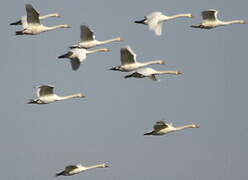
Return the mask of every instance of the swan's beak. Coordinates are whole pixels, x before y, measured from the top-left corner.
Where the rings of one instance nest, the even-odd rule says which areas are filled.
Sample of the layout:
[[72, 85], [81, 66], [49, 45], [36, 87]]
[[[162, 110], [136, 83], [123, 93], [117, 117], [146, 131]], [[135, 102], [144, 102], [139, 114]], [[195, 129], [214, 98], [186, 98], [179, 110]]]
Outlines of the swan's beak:
[[190, 15], [189, 17], [191, 18], [195, 18], [195, 16], [191, 14]]
[[195, 128], [199, 128], [199, 125], [196, 125]]
[[60, 14], [56, 14], [56, 17], [61, 17], [61, 15]]
[[123, 38], [119, 38], [119, 41], [124, 41], [124, 39]]
[[81, 98], [85, 98], [86, 96], [83, 94], [80, 95]]
[[179, 69], [177, 72], [178, 75], [182, 74], [182, 73]]

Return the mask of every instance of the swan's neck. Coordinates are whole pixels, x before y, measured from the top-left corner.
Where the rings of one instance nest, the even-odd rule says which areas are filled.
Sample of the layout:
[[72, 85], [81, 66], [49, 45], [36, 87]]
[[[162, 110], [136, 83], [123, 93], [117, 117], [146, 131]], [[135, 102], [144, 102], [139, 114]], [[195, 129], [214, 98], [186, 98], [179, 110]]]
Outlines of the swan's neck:
[[51, 26], [51, 27], [44, 26], [44, 30], [47, 31], [53, 30], [61, 28], [64, 28], [68, 25], [59, 25], [55, 26]]
[[108, 43], [121, 41], [121, 39], [119, 38], [115, 38], [107, 40], [103, 41], [100, 41], [99, 45], [106, 44]]
[[94, 165], [85, 167], [85, 170], [96, 168], [102, 168], [103, 166], [103, 164], [96, 164], [98, 165]]
[[98, 52], [105, 52], [109, 50], [106, 48], [98, 48], [100, 49], [89, 50], [88, 49], [86, 53], [89, 54], [95, 53]]
[[48, 14], [43, 16], [39, 16], [39, 18], [40, 20], [45, 19], [51, 17], [57, 17], [59, 15], [56, 13], [50, 13], [52, 14]]
[[177, 75], [178, 73], [178, 71], [157, 71], [157, 74], [170, 74]]
[[74, 94], [66, 96], [58, 96], [58, 100], [64, 100], [73, 98], [77, 98], [82, 97], [82, 94], [80, 93], [76, 94]]
[[222, 22], [223, 25], [234, 24], [244, 24], [244, 21], [242, 20], [234, 20], [230, 21], [226, 21]]
[[178, 15], [168, 16], [168, 19], [173, 19], [181, 17], [192, 17], [192, 15], [190, 14], [176, 14]]
[[162, 60], [155, 60], [151, 61], [141, 63], [144, 65], [160, 64], [164, 64], [164, 61]]
[[177, 131], [177, 130], [181, 130], [189, 128], [193, 128], [196, 127], [192, 124], [189, 125], [181, 126], [173, 128]]

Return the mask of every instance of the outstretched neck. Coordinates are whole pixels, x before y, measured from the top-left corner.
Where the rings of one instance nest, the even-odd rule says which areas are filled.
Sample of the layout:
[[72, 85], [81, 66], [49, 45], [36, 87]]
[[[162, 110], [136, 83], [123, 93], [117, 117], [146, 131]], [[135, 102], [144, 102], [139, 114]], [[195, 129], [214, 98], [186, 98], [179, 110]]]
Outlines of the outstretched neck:
[[230, 21], [221, 22], [225, 25], [230, 24], [244, 24], [246, 23], [242, 20], [232, 20]]
[[119, 38], [115, 38], [103, 41], [100, 41], [99, 45], [105, 44], [109, 43], [114, 42], [122, 41], [122, 39], [118, 37]]
[[189, 128], [194, 128], [196, 126], [192, 124], [189, 125], [182, 126], [176, 127], [175, 126], [175, 130], [181, 130]]
[[59, 101], [60, 100], [64, 100], [74, 98], [78, 98], [82, 97], [82, 94], [80, 93], [76, 94], [74, 94], [66, 96], [58, 96]]
[[50, 13], [52, 14], [48, 14], [43, 16], [39, 16], [39, 18], [40, 20], [45, 19], [51, 17], [58, 17], [58, 14], [56, 13]]
[[169, 16], [169, 19], [173, 19], [181, 17], [188, 17], [188, 18], [192, 17], [192, 15], [187, 13], [188, 14], [179, 14], [171, 16]]
[[157, 74], [170, 74], [177, 75], [181, 73], [178, 71], [158, 71]]
[[88, 49], [86, 53], [89, 54], [90, 54], [98, 52], [106, 52], [110, 50], [106, 48], [98, 48], [100, 49], [89, 50]]
[[142, 63], [142, 64], [146, 65], [159, 64], [164, 64], [166, 63], [162, 60], [152, 60], [154, 61], [150, 61]]
[[54, 29], [65, 28], [69, 26], [65, 24], [64, 25], [50, 26], [52, 27], [43, 26], [45, 27], [45, 31], [56, 30]]
[[102, 168], [103, 166], [103, 164], [96, 164], [98, 165], [94, 165], [85, 167], [86, 170], [96, 168]]

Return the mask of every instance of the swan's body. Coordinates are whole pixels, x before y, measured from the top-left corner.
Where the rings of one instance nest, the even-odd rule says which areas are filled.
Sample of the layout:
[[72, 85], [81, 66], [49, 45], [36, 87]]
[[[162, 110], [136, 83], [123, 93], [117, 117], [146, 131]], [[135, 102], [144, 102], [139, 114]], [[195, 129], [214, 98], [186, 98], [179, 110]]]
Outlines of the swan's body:
[[172, 71], [158, 71], [151, 68], [142, 68], [137, 70], [131, 74], [125, 76], [125, 78], [131, 78], [129, 77], [139, 78], [143, 78], [147, 77], [151, 79], [151, 80], [158, 81], [160, 80], [155, 76], [157, 75], [164, 74], [168, 74], [177, 75], [182, 74], [182, 72], [178, 70]]
[[37, 99], [32, 99], [27, 103], [30, 104], [46, 104], [57, 101], [69, 99], [74, 98], [83, 98], [85, 97], [82, 93], [74, 94], [66, 96], [59, 96], [55, 94], [54, 93], [54, 86], [48, 85], [42, 85], [37, 87]]
[[156, 123], [153, 127], [154, 130], [150, 132], [143, 134], [146, 135], [162, 135], [172, 132], [182, 130], [188, 128], [199, 128], [199, 126], [195, 124], [186, 125], [184, 126], [175, 127], [170, 123], [171, 124], [166, 123], [163, 121], [158, 121], [160, 122], [156, 122]]
[[82, 166], [81, 164], [75, 165], [70, 165], [64, 168], [66, 169], [60, 172], [56, 173], [55, 177], [56, 175], [56, 177], [59, 176], [63, 175], [64, 176], [69, 176], [74, 175], [87, 170], [95, 168], [107, 168], [108, 166], [107, 164], [103, 163], [104, 164], [99, 164], [91, 166]]
[[88, 54], [91, 54], [97, 52], [107, 52], [111, 50], [107, 48], [103, 48], [92, 50], [87, 50], [83, 48], [74, 48], [72, 49], [67, 53], [58, 57], [59, 59], [62, 58], [66, 58], [70, 59], [71, 66], [73, 70], [78, 70], [80, 66], [81, 62], [83, 62], [86, 58]]
[[232, 24], [245, 24], [247, 23], [243, 20], [238, 20], [226, 21], [222, 21], [218, 19], [218, 11], [213, 9], [209, 9], [202, 12], [202, 19], [203, 19], [202, 23], [195, 25], [191, 25], [191, 27], [195, 28], [210, 29], [221, 26]]
[[[20, 20], [16, 21], [17, 22], [10, 23], [10, 25], [20, 25], [27, 24], [27, 16], [22, 16]], [[48, 14], [43, 16], [39, 16], [39, 20], [41, 20], [51, 17], [62, 17], [57, 13], [51, 13], [53, 14]], [[23, 28], [25, 28], [24, 25]]]
[[136, 57], [136, 55], [128, 45], [127, 47], [123, 48], [122, 47], [120, 51], [121, 57], [121, 65], [110, 69], [111, 70], [126, 72], [132, 71], [145, 66], [153, 64], [164, 64], [166, 63], [162, 60], [157, 60], [146, 62], [137, 62]]
[[[66, 24], [49, 27], [45, 26], [40, 23], [39, 14], [30, 4], [26, 4], [27, 19], [27, 23], [25, 24], [23, 24], [24, 29], [20, 31], [16, 31], [16, 35], [35, 35], [44, 32], [60, 28], [69, 28], [70, 26]], [[25, 17], [22, 17], [22, 18], [24, 22]]]
[[169, 20], [181, 17], [186, 17], [191, 18], [194, 16], [191, 14], [179, 14], [171, 16], [167, 16], [165, 15], [161, 12], [153, 12], [149, 14], [148, 14], [144, 19], [139, 21], [135, 21], [135, 23], [137, 23], [144, 24], [149, 26], [149, 29], [154, 31], [156, 35], [160, 36], [162, 33], [162, 31], [163, 23]]
[[119, 37], [103, 41], [99, 41], [95, 39], [95, 37], [94, 33], [89, 27], [85, 25], [81, 25], [80, 27], [81, 33], [80, 38], [81, 36], [81, 42], [78, 43], [78, 44], [70, 46], [70, 48], [89, 48], [113, 42], [123, 41], [123, 39]]

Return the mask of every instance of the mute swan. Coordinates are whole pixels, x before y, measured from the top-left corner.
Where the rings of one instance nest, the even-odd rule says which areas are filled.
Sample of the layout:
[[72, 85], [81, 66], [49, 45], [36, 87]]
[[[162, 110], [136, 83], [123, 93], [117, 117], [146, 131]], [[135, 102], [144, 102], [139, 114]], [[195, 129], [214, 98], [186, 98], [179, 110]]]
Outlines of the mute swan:
[[151, 68], [142, 68], [137, 70], [131, 74], [124, 76], [126, 78], [134, 77], [135, 78], [143, 78], [147, 77], [154, 81], [159, 81], [159, 79], [157, 79], [156, 75], [165, 74], [170, 74], [177, 75], [182, 74], [182, 72], [178, 70], [174, 71], [158, 71]]
[[[27, 16], [21, 16], [23, 17], [19, 20], [15, 22], [9, 24], [12, 25], [23, 25], [23, 23], [27, 23]], [[48, 14], [43, 16], [39, 16], [39, 20], [41, 20], [51, 17], [62, 17], [57, 13], [50, 13], [52, 14]], [[26, 22], [23, 22], [24, 21]]]
[[[35, 35], [43, 32], [52, 30], [60, 28], [70, 28], [70, 26], [66, 24], [49, 27], [45, 26], [40, 23], [39, 14], [32, 6], [31, 4], [26, 4], [27, 19], [27, 23], [28, 24], [24, 25], [24, 29], [20, 31], [16, 31], [16, 35]], [[23, 20], [26, 18], [22, 18]]]
[[119, 66], [114, 67], [109, 70], [112, 70], [125, 72], [132, 71], [141, 67], [143, 67], [152, 64], [164, 64], [166, 63], [162, 60], [157, 60], [146, 62], [137, 62], [136, 59], [136, 55], [129, 46], [124, 47], [126, 48], [121, 48], [120, 52], [121, 56], [121, 65]]
[[73, 71], [74, 70], [78, 70], [80, 66], [81, 62], [83, 62], [86, 58], [88, 54], [90, 54], [98, 52], [108, 52], [111, 50], [107, 48], [103, 48], [91, 50], [87, 50], [83, 48], [74, 48], [72, 49], [67, 53], [58, 57], [59, 59], [62, 58], [69, 58], [70, 60], [71, 66]]
[[171, 19], [179, 18], [180, 17], [184, 17], [193, 18], [193, 15], [191, 14], [179, 14], [171, 16], [167, 16], [165, 15], [161, 12], [153, 12], [149, 14], [143, 18], [145, 19], [139, 21], [135, 21], [135, 23], [138, 23], [148, 25], [150, 30], [153, 30], [157, 36], [160, 36], [162, 34], [162, 30], [163, 22], [165, 22]]
[[188, 128], [199, 128], [199, 126], [195, 124], [186, 125], [184, 126], [175, 127], [171, 124], [173, 123], [168, 124], [163, 121], [158, 121], [153, 127], [154, 130], [150, 132], [143, 134], [146, 135], [162, 135], [172, 132], [177, 131]]
[[217, 27], [226, 25], [231, 24], [245, 24], [247, 23], [243, 20], [238, 20], [226, 21], [222, 21], [218, 19], [218, 11], [213, 9], [208, 9], [210, 10], [206, 10], [201, 13], [202, 14], [202, 18], [203, 20], [201, 24], [193, 25], [190, 26], [194, 28], [211, 29]]
[[81, 36], [81, 42], [78, 43], [78, 44], [70, 46], [70, 48], [89, 48], [104, 44], [110, 43], [113, 42], [123, 41], [123, 39], [119, 37], [103, 41], [99, 41], [95, 39], [95, 37], [94, 33], [89, 27], [85, 25], [81, 25], [80, 27], [81, 33], [80, 38]]
[[101, 164], [99, 164], [91, 166], [82, 166], [81, 164], [75, 165], [70, 165], [65, 167], [65, 170], [64, 170], [60, 172], [56, 173], [55, 177], [56, 175], [56, 177], [59, 176], [63, 175], [64, 176], [69, 176], [74, 175], [87, 170], [95, 168], [105, 168], [110, 167], [105, 163]]
[[37, 99], [32, 99], [27, 103], [30, 104], [46, 104], [57, 101], [69, 99], [74, 98], [84, 98], [85, 96], [81, 93], [71, 95], [67, 96], [59, 96], [55, 94], [54, 93], [54, 86], [48, 85], [43, 85], [36, 87], [37, 89]]

